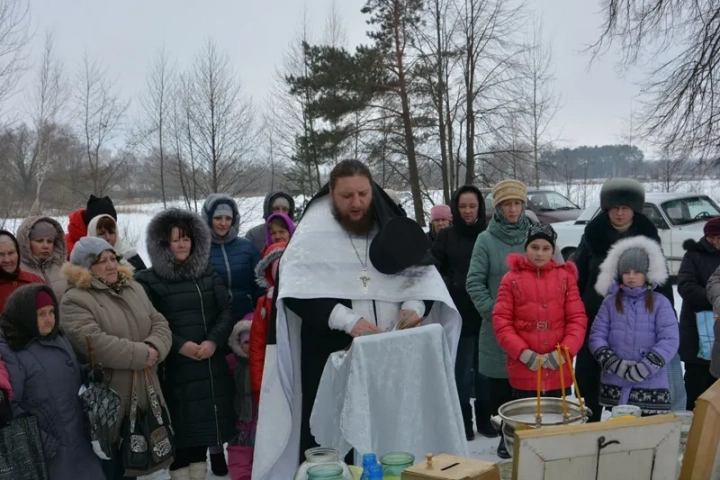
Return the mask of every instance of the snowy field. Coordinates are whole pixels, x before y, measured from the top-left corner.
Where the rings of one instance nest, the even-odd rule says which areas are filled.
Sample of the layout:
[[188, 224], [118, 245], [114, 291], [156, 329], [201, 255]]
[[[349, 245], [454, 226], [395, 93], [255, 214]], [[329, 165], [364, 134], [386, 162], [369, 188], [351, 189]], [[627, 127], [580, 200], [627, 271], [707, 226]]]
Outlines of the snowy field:
[[[145, 230], [152, 216], [163, 209], [162, 202], [138, 205], [117, 205], [119, 232], [127, 245], [134, 245], [147, 264], [150, 265], [145, 244]], [[249, 197], [238, 200], [241, 217], [240, 232], [243, 236], [247, 230], [262, 222], [262, 211], [263, 197]], [[584, 205], [586, 198], [589, 203], [598, 199], [602, 184], [599, 182], [586, 185], [572, 185], [569, 190], [563, 185], [546, 186], [543, 188], [551, 188], [565, 195], [577, 204]], [[499, 439], [488, 439], [477, 434], [475, 440], [468, 443], [468, 450], [472, 458], [491, 461], [500, 461], [495, 452]], [[720, 181], [713, 180], [679, 183], [674, 191], [701, 193], [711, 196], [716, 202], [720, 203]], [[407, 211], [412, 212], [412, 200], [409, 192], [399, 192]], [[11, 219], [6, 222], [5, 228], [14, 232], [23, 219]], [[167, 472], [159, 472], [152, 476], [140, 478], [156, 480], [166, 480], [170, 478]], [[682, 301], [675, 288], [675, 306], [679, 316]], [[442, 191], [431, 192], [435, 203], [442, 203]], [[662, 191], [659, 184], [645, 184], [648, 191]], [[66, 215], [53, 217], [66, 228], [68, 220]], [[185, 204], [180, 201], [169, 203], [169, 206], [185, 208]], [[208, 472], [207, 479], [228, 478], [230, 477], [217, 477]], [[432, 205], [431, 201], [425, 201], [427, 211]], [[198, 202], [198, 209], [202, 208], [202, 203]]]

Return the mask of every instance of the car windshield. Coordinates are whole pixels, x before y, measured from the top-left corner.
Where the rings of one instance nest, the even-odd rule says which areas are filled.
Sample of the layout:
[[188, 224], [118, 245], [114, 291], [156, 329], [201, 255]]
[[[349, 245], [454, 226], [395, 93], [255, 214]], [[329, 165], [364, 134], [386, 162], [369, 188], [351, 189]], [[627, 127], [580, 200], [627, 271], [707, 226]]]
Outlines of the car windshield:
[[548, 191], [541, 191], [539, 192], [529, 192], [529, 201], [540, 211], [576, 210], [580, 208], [562, 195], [556, 192]]
[[676, 199], [661, 204], [661, 207], [673, 225], [683, 225], [701, 221], [705, 221], [713, 217], [720, 216], [720, 209], [708, 196], [697, 196], [691, 197]]

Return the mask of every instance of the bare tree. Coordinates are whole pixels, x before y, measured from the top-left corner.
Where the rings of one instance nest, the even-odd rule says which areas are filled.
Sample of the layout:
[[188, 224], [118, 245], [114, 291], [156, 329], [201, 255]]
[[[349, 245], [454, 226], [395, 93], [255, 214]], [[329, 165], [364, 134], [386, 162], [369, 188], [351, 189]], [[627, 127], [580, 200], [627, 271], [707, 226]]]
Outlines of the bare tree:
[[30, 17], [30, 6], [26, 0], [0, 0], [0, 106], [14, 92], [20, 77], [27, 68], [25, 53], [25, 49], [30, 39], [29, 27]]
[[171, 98], [175, 73], [164, 47], [156, 53], [147, 80], [147, 89], [141, 100], [141, 105], [148, 121], [147, 127], [152, 139], [152, 151], [157, 155], [163, 208], [167, 208], [165, 172], [166, 168], [166, 137], [168, 133], [168, 128]]
[[332, 0], [325, 23], [325, 30], [323, 42], [325, 44], [337, 48], [345, 47], [347, 44], [347, 35], [343, 24], [343, 20], [337, 6], [337, 0]]
[[251, 102], [243, 97], [240, 78], [232, 69], [227, 55], [220, 53], [213, 41], [208, 40], [197, 57], [189, 75], [191, 84], [190, 113], [190, 121], [193, 132], [193, 141], [203, 174], [202, 193], [225, 192], [233, 196], [248, 188], [256, 180], [249, 173], [253, 154], [259, 141], [256, 120], [256, 114]]
[[531, 146], [535, 188], [540, 188], [540, 180], [541, 168], [540, 163], [541, 151], [550, 144], [550, 139], [547, 138], [552, 121], [559, 107], [559, 99], [553, 88], [554, 76], [552, 70], [552, 52], [546, 45], [541, 22], [533, 22], [529, 45], [523, 50], [522, 61], [523, 72], [519, 95], [521, 102], [518, 109], [522, 114], [524, 124], [521, 128], [525, 131], [524, 140]]
[[96, 195], [105, 195], [113, 185], [116, 174], [122, 166], [122, 159], [115, 159], [112, 163], [107, 161], [106, 156], [111, 143], [118, 135], [122, 120], [129, 106], [129, 102], [124, 101], [115, 90], [115, 82], [109, 78], [107, 69], [100, 67], [97, 62], [85, 55], [77, 75], [74, 92], [75, 114], [79, 131], [86, 149], [85, 167], [92, 192]]
[[67, 83], [63, 73], [63, 62], [54, 55], [54, 38], [52, 34], [46, 33], [44, 49], [35, 85], [27, 99], [27, 103], [35, 133], [35, 146], [31, 164], [28, 167], [28, 176], [36, 181], [35, 200], [31, 209], [31, 214], [39, 214], [42, 210], [42, 204], [41, 193], [50, 168], [49, 162], [53, 145], [53, 140], [57, 137], [58, 129], [56, 124], [67, 101], [69, 93]]
[[717, 161], [720, 157], [720, 100], [717, 73], [720, 66], [720, 52], [717, 47], [720, 40], [720, 3], [716, 0], [695, 1], [637, 0], [605, 0], [603, 30], [597, 42], [589, 48], [593, 55], [603, 54], [613, 45], [618, 44], [623, 54], [619, 64], [624, 68], [641, 67], [648, 72], [642, 89], [643, 110], [639, 114], [639, 131], [648, 141], [654, 140], [670, 159], [693, 156]]

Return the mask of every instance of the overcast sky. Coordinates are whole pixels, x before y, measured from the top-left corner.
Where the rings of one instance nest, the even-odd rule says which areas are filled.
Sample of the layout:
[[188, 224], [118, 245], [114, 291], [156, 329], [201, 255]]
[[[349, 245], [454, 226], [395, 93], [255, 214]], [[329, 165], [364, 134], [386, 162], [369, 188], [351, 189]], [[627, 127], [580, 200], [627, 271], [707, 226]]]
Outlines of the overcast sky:
[[[264, 101], [271, 80], [298, 28], [303, 10], [303, 0], [121, 0], [30, 0], [33, 20], [38, 33], [34, 41], [33, 50], [37, 58], [42, 47], [44, 30], [55, 34], [56, 49], [70, 72], [75, 72], [85, 52], [109, 67], [124, 95], [134, 99], [143, 89], [146, 73], [153, 56], [163, 45], [182, 67], [187, 65], [207, 38], [212, 37], [221, 49], [229, 54], [235, 68], [241, 75], [246, 91], [258, 102]], [[528, 0], [529, 12], [544, 21], [545, 31], [552, 43], [557, 92], [562, 96], [562, 105], [555, 118], [554, 135], [564, 143], [572, 145], [618, 143], [623, 141], [633, 99], [638, 89], [632, 79], [621, 78], [614, 68], [612, 56], [608, 56], [588, 69], [589, 57], [581, 51], [589, 43], [596, 39], [602, 19], [599, 0]], [[336, 0], [351, 46], [365, 40], [365, 15], [359, 12], [365, 0]], [[321, 35], [331, 0], [306, 0], [311, 26], [317, 36]]]

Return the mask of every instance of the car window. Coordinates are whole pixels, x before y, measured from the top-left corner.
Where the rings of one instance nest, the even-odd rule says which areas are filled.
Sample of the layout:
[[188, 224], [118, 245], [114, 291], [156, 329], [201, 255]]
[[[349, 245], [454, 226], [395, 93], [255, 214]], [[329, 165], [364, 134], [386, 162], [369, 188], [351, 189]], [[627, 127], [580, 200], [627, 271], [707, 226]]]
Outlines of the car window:
[[529, 194], [529, 200], [535, 207], [541, 211], [573, 210], [580, 208], [562, 195], [556, 192], [548, 191], [542, 191], [540, 192], [533, 192]]
[[708, 196], [697, 196], [695, 197], [689, 197], [671, 200], [661, 204], [662, 209], [673, 225], [682, 225], [700, 221], [705, 221], [712, 217], [720, 216], [720, 209]]
[[490, 192], [485, 195], [485, 200], [484, 198], [485, 203], [486, 211], [490, 212], [494, 211], [493, 198], [492, 192]]
[[667, 229], [669, 228], [661, 213], [657, 207], [653, 204], [645, 203], [642, 213], [659, 229]]

